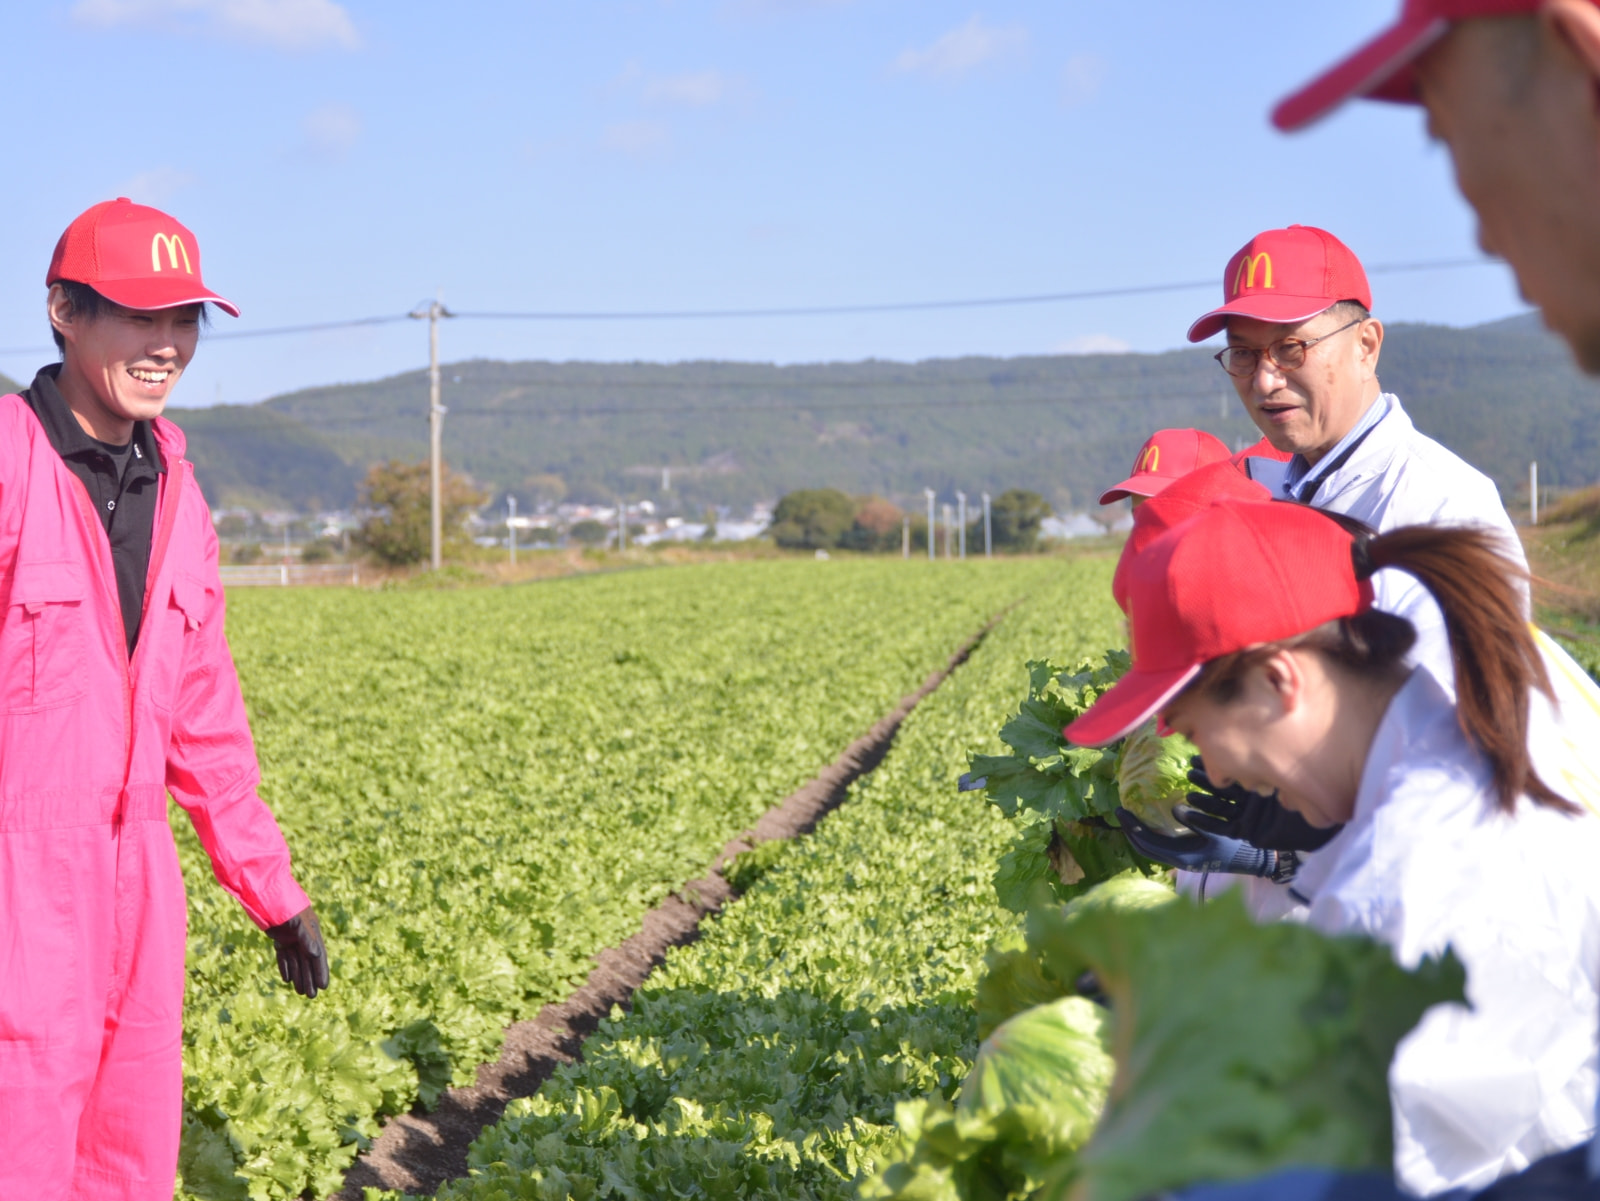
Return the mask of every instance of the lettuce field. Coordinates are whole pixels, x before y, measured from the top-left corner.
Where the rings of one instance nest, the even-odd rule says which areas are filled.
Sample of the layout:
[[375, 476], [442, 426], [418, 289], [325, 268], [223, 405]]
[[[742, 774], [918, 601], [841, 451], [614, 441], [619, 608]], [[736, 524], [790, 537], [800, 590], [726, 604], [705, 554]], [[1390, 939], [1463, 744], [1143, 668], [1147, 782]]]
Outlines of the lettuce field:
[[813, 835], [785, 849], [746, 896], [648, 982], [634, 1011], [607, 1024], [584, 1055], [479, 1140], [476, 1175], [440, 1194], [467, 1197], [651, 1196], [694, 1178], [699, 1195], [851, 1196], [892, 1140], [895, 1103], [958, 1086], [977, 1048], [972, 994], [986, 948], [1019, 919], [998, 906], [990, 880], [1011, 834], [995, 809], [953, 790], [969, 751], [987, 746], [1031, 659], [1085, 655], [1117, 641], [1106, 563], [1021, 560], [988, 562], [796, 561], [719, 564], [463, 592], [254, 591], [230, 593], [229, 629], [264, 768], [263, 793], [278, 815], [328, 936], [334, 987], [310, 1004], [279, 983], [267, 941], [215, 883], [184, 818], [175, 815], [191, 908], [181, 1193], [208, 1198], [327, 1197], [386, 1116], [425, 1104], [496, 1056], [503, 1028], [577, 988], [600, 950], [626, 939], [649, 908], [705, 869], [720, 847], [823, 766], [1000, 613], [1004, 616], [967, 662], [910, 716], [888, 758]]

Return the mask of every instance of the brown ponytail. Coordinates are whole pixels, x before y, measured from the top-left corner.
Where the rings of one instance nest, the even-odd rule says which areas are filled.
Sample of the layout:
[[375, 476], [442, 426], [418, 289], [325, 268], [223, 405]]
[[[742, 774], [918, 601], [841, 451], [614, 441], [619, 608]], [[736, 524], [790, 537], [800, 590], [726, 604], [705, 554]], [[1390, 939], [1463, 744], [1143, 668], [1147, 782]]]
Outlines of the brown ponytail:
[[1488, 759], [1500, 809], [1512, 814], [1521, 795], [1562, 811], [1576, 812], [1578, 808], [1547, 785], [1531, 763], [1527, 746], [1530, 696], [1534, 687], [1553, 699], [1551, 683], [1526, 618], [1524, 592], [1517, 586], [1528, 579], [1526, 571], [1498, 548], [1500, 536], [1483, 528], [1407, 526], [1354, 544], [1352, 557], [1361, 576], [1390, 567], [1414, 576], [1432, 594], [1444, 617], [1455, 675], [1458, 720], [1465, 735]]

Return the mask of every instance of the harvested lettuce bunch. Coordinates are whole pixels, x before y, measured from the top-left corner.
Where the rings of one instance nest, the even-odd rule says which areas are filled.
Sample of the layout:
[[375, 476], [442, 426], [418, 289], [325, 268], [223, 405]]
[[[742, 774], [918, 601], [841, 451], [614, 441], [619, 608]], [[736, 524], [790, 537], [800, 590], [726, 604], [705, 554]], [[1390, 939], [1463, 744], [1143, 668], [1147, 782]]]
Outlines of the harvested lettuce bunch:
[[[988, 971], [978, 985], [975, 1006], [978, 1016], [980, 1038], [986, 1037], [1006, 1020], [1023, 1011], [1059, 997], [1078, 994], [1080, 976], [1061, 978], [1046, 969], [1041, 951], [1030, 940], [1014, 946], [1000, 945], [986, 955]], [[1126, 872], [1090, 889], [1064, 907], [1051, 908], [1048, 891], [1036, 891], [1034, 908], [1049, 909], [1066, 929], [1093, 912], [1136, 912], [1172, 903], [1177, 896], [1169, 885], [1145, 877], [1137, 872]]]
[[1114, 1066], [1104, 1039], [1105, 1010], [1083, 998], [1069, 995], [1010, 1017], [983, 1042], [954, 1109], [940, 1099], [903, 1104], [897, 1112], [906, 1146], [904, 1155], [861, 1193], [865, 1197], [952, 1201], [1011, 1201], [1029, 1196], [1055, 1164], [1081, 1146], [1090, 1134], [1110, 1086]]
[[1029, 916], [1028, 943], [1045, 978], [1072, 982], [1090, 971], [1114, 1007], [1110, 1030], [1117, 1075], [1093, 1138], [1076, 1155], [1058, 1159], [1037, 1195], [1043, 1201], [1132, 1201], [1193, 1184], [1242, 1179], [1291, 1165], [1391, 1170], [1392, 1128], [1386, 1075], [1396, 1045], [1434, 1004], [1464, 999], [1464, 971], [1453, 957], [1427, 962], [1411, 973], [1396, 965], [1387, 946], [1361, 937], [1328, 937], [1299, 924], [1258, 925], [1249, 918], [1236, 891], [1200, 907], [1182, 899], [1151, 909], [1040, 910]]
[[[982, 1044], [954, 1107], [938, 1096], [899, 1105], [896, 1114], [901, 1136], [896, 1156], [862, 1192], [861, 1197], [913, 1201], [1009, 1201], [1030, 1196], [1049, 1172], [1085, 1142], [1102, 1108], [1114, 1070], [1105, 1032], [1110, 1012], [1077, 993], [1076, 984], [1045, 975], [1038, 952], [1020, 947], [990, 952], [990, 971], [977, 997]], [[1174, 901], [1172, 889], [1129, 872], [1090, 890], [1062, 910], [1063, 919], [1110, 909], [1140, 909]]]
[[1174, 734], [1164, 737], [1158, 733], [1156, 720], [1151, 719], [1126, 737], [1122, 742], [1116, 765], [1116, 774], [1121, 804], [1158, 832], [1175, 835], [1190, 833], [1172, 814], [1172, 805], [1185, 800], [1191, 787], [1187, 777], [1190, 758], [1198, 753], [1198, 748], [1183, 735]]
[[[1361, 937], [1329, 938], [1304, 925], [1253, 923], [1232, 891], [1201, 907], [1134, 873], [1095, 888], [1067, 907], [1044, 903], [1029, 914], [1025, 946], [993, 953], [977, 999], [981, 1031], [990, 1031], [954, 1109], [938, 1097], [900, 1107], [901, 1149], [862, 1197], [933, 1201], [1132, 1201], [1202, 1183], [1242, 1180], [1293, 1165], [1385, 1172], [1392, 1169], [1392, 1132], [1386, 1073], [1396, 1045], [1434, 1004], [1463, 1000], [1464, 972], [1451, 956], [1407, 972], [1394, 964], [1388, 947]], [[1106, 1068], [1105, 1047], [1116, 1069], [1087, 1143], [1080, 1124]], [[1103, 996], [1109, 1012], [1077, 994], [1088, 988]]]
[[[969, 781], [980, 784], [988, 800], [1018, 824], [1015, 840], [1001, 860], [995, 879], [996, 894], [1006, 908], [1024, 913], [1036, 887], [1046, 885], [1058, 900], [1069, 900], [1097, 884], [1131, 870], [1155, 877], [1166, 871], [1137, 853], [1116, 824], [1115, 811], [1123, 801], [1119, 779], [1122, 744], [1101, 748], [1074, 747], [1066, 743], [1061, 732], [1130, 669], [1129, 653], [1115, 650], [1067, 669], [1047, 660], [1029, 662], [1029, 695], [998, 733], [1011, 754], [969, 756]], [[1162, 798], [1170, 760], [1193, 753], [1187, 742], [1158, 754], [1150, 747], [1140, 751], [1140, 775], [1134, 782], [1142, 805], [1145, 793]]]

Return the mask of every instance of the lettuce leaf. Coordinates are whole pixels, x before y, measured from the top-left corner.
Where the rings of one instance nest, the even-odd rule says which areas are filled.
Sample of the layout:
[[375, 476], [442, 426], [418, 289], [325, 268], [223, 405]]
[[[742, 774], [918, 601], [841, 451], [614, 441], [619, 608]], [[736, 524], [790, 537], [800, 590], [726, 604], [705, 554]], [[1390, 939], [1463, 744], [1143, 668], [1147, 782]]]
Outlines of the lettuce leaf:
[[1173, 805], [1185, 799], [1191, 787], [1187, 777], [1190, 758], [1198, 753], [1198, 748], [1182, 735], [1174, 734], [1164, 737], [1159, 734], [1156, 721], [1152, 718], [1124, 739], [1117, 759], [1116, 774], [1121, 804], [1134, 813], [1147, 825], [1163, 833], [1174, 835], [1190, 833], [1172, 814]]

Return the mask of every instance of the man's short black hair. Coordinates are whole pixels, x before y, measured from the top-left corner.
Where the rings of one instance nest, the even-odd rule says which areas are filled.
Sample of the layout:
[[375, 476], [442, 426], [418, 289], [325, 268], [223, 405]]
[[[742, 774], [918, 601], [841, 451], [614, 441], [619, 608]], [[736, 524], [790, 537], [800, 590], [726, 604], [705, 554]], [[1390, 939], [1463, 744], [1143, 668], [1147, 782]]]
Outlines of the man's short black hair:
[[[68, 306], [74, 316], [93, 321], [114, 305], [89, 285], [74, 280], [59, 280], [58, 284], [65, 294]], [[51, 334], [58, 351], [63, 356], [65, 351], [65, 339], [52, 323]]]
[[[81, 318], [92, 322], [104, 313], [116, 311], [121, 307], [101, 294], [91, 286], [78, 281], [60, 280], [56, 283], [64, 292], [69, 309], [75, 318]], [[58, 352], [64, 356], [65, 339], [52, 323], [51, 333]], [[199, 303], [199, 319], [202, 329], [209, 325], [209, 311], [205, 303]]]
[[1344, 300], [1330, 307], [1335, 312], [1347, 322], [1369, 319], [1371, 315], [1368, 309], [1357, 300]]

